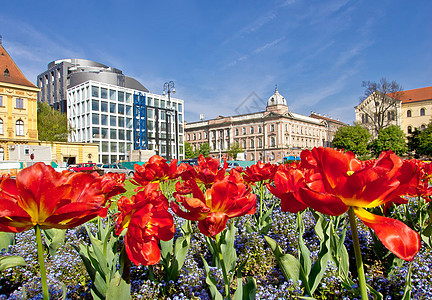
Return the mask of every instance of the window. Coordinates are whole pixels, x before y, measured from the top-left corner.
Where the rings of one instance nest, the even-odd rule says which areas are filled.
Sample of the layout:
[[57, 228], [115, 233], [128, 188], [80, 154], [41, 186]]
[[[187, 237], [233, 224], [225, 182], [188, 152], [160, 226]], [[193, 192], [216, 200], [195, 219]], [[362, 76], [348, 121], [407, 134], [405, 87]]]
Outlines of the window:
[[92, 97], [99, 97], [99, 87], [94, 86], [93, 85], [91, 90], [92, 92]]
[[239, 135], [239, 131], [237, 127], [235, 130], [235, 135]]
[[243, 135], [247, 134], [246, 133], [246, 128], [243, 128], [242, 131]]
[[3, 161], [4, 159], [4, 148], [0, 147], [0, 161]]
[[24, 108], [23, 101], [24, 103], [23, 99], [19, 98], [16, 98], [16, 108], [21, 109], [22, 109]]
[[250, 147], [253, 148], [254, 148], [254, 141], [252, 138], [250, 141]]
[[4, 77], [10, 77], [10, 73], [8, 69], [6, 68], [4, 71]]
[[118, 101], [120, 102], [124, 102], [124, 92], [120, 92], [119, 90], [118, 95]]
[[422, 108], [420, 110], [420, 116], [425, 116], [425, 110], [426, 109]]
[[409, 134], [412, 133], [412, 127], [410, 126], [408, 126], [407, 131]]
[[245, 149], [246, 149], [246, 140], [244, 140], [246, 139], [242, 140], [242, 148]]
[[412, 115], [412, 114], [411, 110], [408, 110], [407, 113], [407, 117], [411, 117]]
[[116, 104], [114, 103], [110, 103], [109, 105], [110, 109], [110, 113], [116, 113]]
[[16, 123], [16, 135], [19, 136], [24, 136], [24, 122], [21, 120], [17, 120]]
[[421, 131], [425, 130], [426, 127], [423, 123], [421, 126]]
[[258, 140], [258, 147], [261, 148], [262, 148], [262, 140], [260, 137]]
[[199, 138], [201, 141], [202, 137], [202, 133], [199, 133]]
[[275, 128], [274, 129], [274, 124], [271, 124], [270, 127], [270, 132], [274, 132]]
[[250, 133], [253, 134], [254, 132], [254, 128], [252, 127], [250, 127]]
[[271, 147], [275, 147], [275, 137], [270, 137], [270, 145]]
[[106, 99], [108, 98], [108, 92], [106, 88], [101, 88], [101, 98]]
[[0, 134], [3, 135], [4, 134], [3, 131], [3, 121], [4, 120], [0, 119]]
[[390, 110], [387, 114], [387, 118], [389, 122], [390, 121], [395, 120], [395, 112], [393, 111], [390, 112]]
[[262, 127], [260, 125], [258, 128], [258, 133], [262, 133]]
[[116, 100], [116, 92], [113, 90], [109, 90], [109, 99], [112, 100]]
[[0, 106], [3, 106], [3, 96], [0, 96]]
[[102, 101], [101, 104], [101, 112], [108, 112], [108, 103], [104, 101]]

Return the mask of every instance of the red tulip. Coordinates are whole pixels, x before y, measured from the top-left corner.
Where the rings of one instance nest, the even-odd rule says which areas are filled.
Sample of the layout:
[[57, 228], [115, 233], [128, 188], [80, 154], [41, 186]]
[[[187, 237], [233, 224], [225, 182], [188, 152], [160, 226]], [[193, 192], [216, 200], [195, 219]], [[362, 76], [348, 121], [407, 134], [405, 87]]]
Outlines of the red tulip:
[[136, 172], [131, 182], [137, 185], [144, 186], [152, 182], [158, 182], [170, 180], [178, 177], [177, 166], [177, 160], [175, 159], [168, 164], [165, 159], [159, 156], [154, 155], [142, 166], [135, 164], [134, 168]]
[[246, 168], [244, 171], [243, 177], [246, 183], [251, 183], [269, 180], [270, 181], [272, 181], [276, 171], [277, 171], [277, 165], [272, 164], [268, 163], [265, 164], [260, 161], [257, 162], [257, 163], [251, 166]]
[[198, 228], [204, 235], [213, 237], [224, 230], [228, 219], [248, 214], [254, 214], [256, 207], [256, 195], [250, 193], [250, 187], [244, 184], [240, 174], [234, 171], [220, 181], [216, 181], [204, 194], [198, 186], [196, 182], [192, 180], [187, 181], [186, 185], [192, 190], [193, 197], [190, 198], [180, 194], [175, 195], [177, 202], [174, 201], [170, 204], [174, 212], [181, 217], [190, 220], [198, 221]]
[[114, 185], [109, 177], [102, 177], [95, 173], [91, 174], [66, 172], [58, 173], [53, 168], [42, 163], [36, 163], [18, 173], [16, 179], [3, 179], [1, 183], [0, 200], [0, 230], [10, 232], [21, 232], [38, 225], [43, 229], [56, 228], [64, 229], [76, 227], [98, 216], [106, 217], [108, 207], [104, 205], [109, 198], [123, 191], [118, 180]]
[[193, 166], [187, 165], [185, 170], [181, 173], [181, 176], [184, 181], [191, 180], [191, 179], [197, 182], [202, 183], [207, 187], [209, 187], [215, 182], [223, 179], [225, 175], [226, 171], [226, 166], [220, 170], [220, 164], [219, 160], [209, 157], [205, 158], [201, 153], [198, 159], [198, 165]]
[[398, 157], [391, 151], [383, 152], [379, 158], [372, 163], [360, 163], [351, 152], [343, 153], [330, 148], [319, 147], [311, 151], [306, 150], [301, 153], [301, 165], [314, 173], [305, 177], [305, 186], [298, 189], [298, 195], [304, 204], [322, 213], [336, 216], [346, 212], [351, 206], [359, 218], [368, 226], [373, 229], [383, 244], [398, 257], [411, 262], [420, 248], [420, 236], [403, 223], [392, 219], [371, 214], [362, 208], [372, 208], [386, 203], [407, 193], [412, 187], [417, 185], [417, 169], [415, 165]]
[[267, 187], [272, 194], [281, 200], [281, 211], [287, 211], [292, 213], [296, 213], [303, 210], [307, 208], [307, 205], [304, 204], [299, 197], [298, 192], [300, 188], [304, 186], [304, 177], [303, 173], [300, 169], [292, 167], [287, 167], [285, 164], [284, 167], [279, 168], [275, 174], [273, 182], [274, 186], [267, 184]]
[[128, 257], [134, 264], [151, 265], [157, 264], [160, 260], [161, 253], [158, 244], [160, 240], [168, 241], [173, 238], [175, 229], [172, 215], [167, 211], [168, 207], [168, 202], [164, 195], [158, 189], [158, 183], [150, 183], [145, 188], [130, 199], [123, 197], [118, 201], [118, 208], [120, 212], [117, 219], [116, 228], [116, 234], [118, 235], [127, 227], [127, 232], [125, 236], [125, 246]]

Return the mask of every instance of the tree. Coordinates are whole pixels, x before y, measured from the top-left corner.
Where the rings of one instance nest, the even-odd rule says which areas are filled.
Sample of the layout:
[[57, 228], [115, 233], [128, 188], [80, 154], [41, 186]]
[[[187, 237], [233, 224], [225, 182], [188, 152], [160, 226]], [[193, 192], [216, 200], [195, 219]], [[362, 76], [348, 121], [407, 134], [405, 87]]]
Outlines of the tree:
[[405, 154], [408, 148], [406, 142], [404, 133], [398, 125], [392, 125], [385, 128], [381, 129], [379, 133], [377, 138], [370, 143], [369, 147], [377, 156], [383, 151], [392, 150], [396, 154], [400, 156]]
[[233, 160], [236, 160], [237, 156], [237, 154], [243, 152], [243, 150], [239, 143], [232, 143], [230, 147], [227, 152], [229, 156], [233, 158]]
[[198, 152], [200, 152], [197, 154], [201, 154], [205, 157], [208, 157], [210, 152], [210, 147], [208, 143], [204, 143], [200, 145]]
[[186, 159], [193, 158], [197, 156], [195, 151], [193, 149], [192, 145], [190, 143], [186, 142], [185, 143], [185, 157]]
[[46, 141], [54, 141], [67, 142], [68, 136], [72, 131], [68, 123], [67, 115], [59, 111], [52, 108], [46, 103], [42, 102], [38, 102], [37, 122], [37, 126], [38, 130], [39, 140]]
[[432, 120], [424, 130], [418, 132], [418, 133], [415, 137], [414, 135], [415, 142], [415, 146], [416, 144], [417, 148], [413, 150], [415, 150], [417, 154], [432, 157]]
[[[398, 116], [398, 107], [400, 104], [403, 94], [402, 87], [395, 81], [390, 82], [385, 79], [387, 78], [382, 78], [378, 83], [370, 81], [363, 81], [361, 86], [365, 88], [364, 96], [360, 98], [360, 103], [356, 108], [361, 114], [362, 125], [368, 128], [370, 132], [376, 136], [380, 130], [392, 124], [396, 124]], [[369, 101], [362, 102], [367, 99]]]
[[333, 141], [333, 146], [339, 149], [343, 149], [347, 151], [351, 151], [357, 155], [364, 155], [368, 154], [367, 145], [371, 136], [368, 130], [364, 128], [358, 124], [354, 126], [348, 126], [340, 127], [335, 134]]

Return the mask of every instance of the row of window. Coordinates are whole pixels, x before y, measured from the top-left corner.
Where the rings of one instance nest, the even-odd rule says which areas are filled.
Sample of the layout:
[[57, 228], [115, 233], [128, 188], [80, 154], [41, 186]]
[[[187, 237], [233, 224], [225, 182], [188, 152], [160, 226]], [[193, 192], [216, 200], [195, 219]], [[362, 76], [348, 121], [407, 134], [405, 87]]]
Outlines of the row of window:
[[[15, 108], [20, 109], [24, 109], [24, 100], [21, 98], [16, 98], [15, 101]], [[0, 106], [4, 106], [3, 100], [3, 96], [0, 96]]]
[[[412, 126], [408, 126], [407, 129], [407, 133], [409, 133], [409, 134], [414, 132], [415, 128], [414, 127], [414, 130]], [[422, 124], [420, 128], [421, 132], [422, 131], [426, 129], [426, 125], [424, 124]]]
[[[421, 108], [420, 111], [420, 116], [425, 116], [426, 111], [425, 108]], [[411, 110], [407, 110], [407, 117], [412, 117], [412, 112]]]

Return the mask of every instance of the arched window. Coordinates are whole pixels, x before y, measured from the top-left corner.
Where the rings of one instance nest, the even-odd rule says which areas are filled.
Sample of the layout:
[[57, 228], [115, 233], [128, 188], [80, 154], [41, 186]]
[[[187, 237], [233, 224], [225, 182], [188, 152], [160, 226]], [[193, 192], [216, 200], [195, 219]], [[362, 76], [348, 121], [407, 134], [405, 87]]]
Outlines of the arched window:
[[3, 129], [3, 121], [4, 120], [0, 119], [0, 134], [3, 135], [4, 134]]
[[408, 134], [412, 133], [412, 127], [410, 126], [408, 126], [407, 131], [407, 133], [410, 133]]
[[426, 109], [422, 108], [420, 110], [420, 116], [425, 116], [425, 110]]
[[253, 148], [254, 148], [254, 141], [252, 138], [250, 141], [250, 147]]
[[0, 161], [3, 161], [4, 159], [4, 148], [0, 147]]
[[411, 117], [412, 115], [412, 114], [411, 110], [407, 110], [407, 117]]
[[275, 137], [270, 137], [270, 145], [271, 147], [275, 147]]
[[239, 131], [237, 127], [235, 130], [235, 135], [239, 135]]
[[17, 120], [16, 123], [16, 135], [19, 136], [24, 136], [24, 122], [21, 120]]
[[254, 133], [254, 129], [251, 125], [250, 129], [250, 133], [253, 134]]

